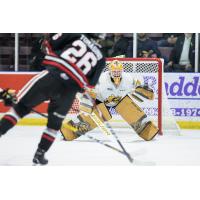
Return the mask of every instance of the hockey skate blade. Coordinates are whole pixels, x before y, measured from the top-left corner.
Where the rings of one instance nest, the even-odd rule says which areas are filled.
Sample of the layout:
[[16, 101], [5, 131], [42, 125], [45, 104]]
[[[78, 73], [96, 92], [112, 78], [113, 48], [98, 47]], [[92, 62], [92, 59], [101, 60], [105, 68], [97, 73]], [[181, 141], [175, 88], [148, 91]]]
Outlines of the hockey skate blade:
[[32, 162], [32, 166], [39, 166], [39, 164], [33, 163]]
[[41, 164], [37, 163], [32, 163], [32, 166], [43, 166]]
[[33, 163], [32, 162], [32, 166], [47, 166], [47, 164], [43, 165], [38, 163], [39, 164]]

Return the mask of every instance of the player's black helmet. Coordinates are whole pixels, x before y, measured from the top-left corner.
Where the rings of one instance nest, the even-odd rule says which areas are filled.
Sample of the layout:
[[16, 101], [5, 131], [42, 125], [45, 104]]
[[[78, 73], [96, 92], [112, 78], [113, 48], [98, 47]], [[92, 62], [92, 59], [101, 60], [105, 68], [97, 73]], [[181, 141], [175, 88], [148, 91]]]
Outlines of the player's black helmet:
[[106, 33], [88, 33], [89, 36], [95, 39], [105, 39], [106, 37]]

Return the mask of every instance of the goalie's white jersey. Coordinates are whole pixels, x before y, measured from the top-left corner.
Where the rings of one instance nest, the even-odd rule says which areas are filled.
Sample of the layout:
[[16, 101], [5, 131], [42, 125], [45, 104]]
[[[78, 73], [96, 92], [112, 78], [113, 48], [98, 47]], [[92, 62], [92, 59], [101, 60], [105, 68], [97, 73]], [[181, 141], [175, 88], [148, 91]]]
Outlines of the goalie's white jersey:
[[122, 74], [122, 78], [120, 83], [118, 87], [116, 87], [114, 83], [112, 81], [108, 71], [106, 72], [101, 74], [99, 81], [96, 87], [95, 86], [96, 99], [100, 101], [105, 103], [106, 105], [111, 107], [116, 105], [123, 97], [134, 90], [135, 86], [135, 81], [133, 77], [129, 74], [124, 72]]

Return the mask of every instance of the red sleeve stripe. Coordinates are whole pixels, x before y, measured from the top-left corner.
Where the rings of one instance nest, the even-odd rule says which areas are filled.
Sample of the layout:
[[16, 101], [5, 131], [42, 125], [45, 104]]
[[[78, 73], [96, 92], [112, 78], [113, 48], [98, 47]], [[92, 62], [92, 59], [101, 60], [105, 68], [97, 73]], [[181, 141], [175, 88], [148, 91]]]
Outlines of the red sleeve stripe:
[[54, 137], [47, 135], [49, 134], [43, 133], [42, 138], [44, 138], [50, 141], [51, 142], [52, 142], [56, 139]]
[[2, 118], [5, 119], [9, 121], [14, 125], [17, 123], [17, 118], [16, 120], [13, 116], [7, 115], [6, 115]]
[[28, 83], [18, 92], [17, 97], [19, 101], [29, 90], [35, 83], [49, 73], [47, 70], [45, 70], [41, 72], [35, 76], [29, 81], [28, 82]]
[[53, 56], [47, 55], [45, 58], [45, 59], [52, 60], [61, 64], [65, 66], [66, 67], [71, 68], [73, 71], [73, 67], [76, 71], [75, 72], [79, 74], [86, 82], [88, 81], [85, 75], [80, 68], [76, 66], [77, 65], [73, 63], [60, 57], [57, 56], [59, 55], [55, 55]]

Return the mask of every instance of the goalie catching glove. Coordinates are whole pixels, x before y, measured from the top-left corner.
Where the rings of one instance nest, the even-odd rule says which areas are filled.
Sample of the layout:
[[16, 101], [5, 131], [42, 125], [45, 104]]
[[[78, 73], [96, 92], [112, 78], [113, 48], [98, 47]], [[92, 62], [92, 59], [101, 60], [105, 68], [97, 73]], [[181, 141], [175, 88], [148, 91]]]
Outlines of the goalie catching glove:
[[138, 94], [147, 99], [152, 100], [154, 99], [154, 93], [152, 89], [148, 87], [150, 86], [147, 85], [140, 85], [135, 88], [135, 93]]
[[11, 106], [17, 102], [16, 94], [15, 90], [13, 90], [8, 88], [3, 90], [1, 88], [0, 95], [0, 99], [2, 99], [4, 103], [5, 106]]

